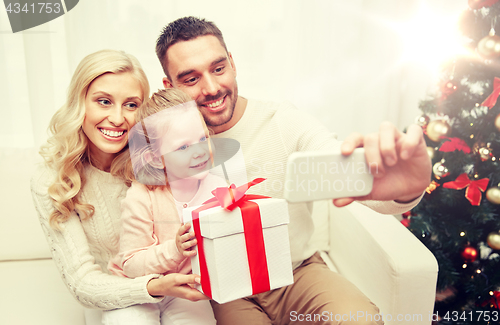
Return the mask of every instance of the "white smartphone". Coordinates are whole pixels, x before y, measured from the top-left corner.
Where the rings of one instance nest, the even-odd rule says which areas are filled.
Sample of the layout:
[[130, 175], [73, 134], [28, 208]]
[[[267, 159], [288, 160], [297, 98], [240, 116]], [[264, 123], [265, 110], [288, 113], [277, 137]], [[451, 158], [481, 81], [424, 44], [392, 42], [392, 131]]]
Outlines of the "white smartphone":
[[370, 172], [369, 166], [366, 162], [364, 148], [358, 148], [349, 156], [343, 156], [340, 151], [336, 152], [296, 152], [291, 154], [288, 159], [284, 190], [284, 198], [291, 203], [340, 198], [345, 197], [354, 197], [367, 195], [371, 192], [373, 184], [373, 176]]

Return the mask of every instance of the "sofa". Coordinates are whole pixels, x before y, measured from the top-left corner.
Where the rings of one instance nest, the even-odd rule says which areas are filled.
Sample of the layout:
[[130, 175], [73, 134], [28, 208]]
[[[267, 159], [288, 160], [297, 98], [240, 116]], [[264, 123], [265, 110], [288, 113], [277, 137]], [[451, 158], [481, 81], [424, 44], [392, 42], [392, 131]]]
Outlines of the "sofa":
[[[438, 268], [436, 260], [430, 251], [401, 224], [395, 216], [379, 214], [359, 204], [355, 203], [343, 208], [336, 208], [328, 201], [314, 202], [314, 214], [315, 230], [313, 241], [327, 264], [333, 271], [341, 273], [361, 290], [379, 307], [386, 324], [431, 324]], [[86, 310], [70, 294], [63, 283], [54, 264], [32, 203], [29, 182], [35, 163], [40, 161], [35, 149], [15, 149], [0, 158], [0, 169], [2, 173], [2, 184], [0, 191], [2, 214], [0, 221], [0, 325], [70, 325], [96, 324], [99, 314], [98, 310]]]

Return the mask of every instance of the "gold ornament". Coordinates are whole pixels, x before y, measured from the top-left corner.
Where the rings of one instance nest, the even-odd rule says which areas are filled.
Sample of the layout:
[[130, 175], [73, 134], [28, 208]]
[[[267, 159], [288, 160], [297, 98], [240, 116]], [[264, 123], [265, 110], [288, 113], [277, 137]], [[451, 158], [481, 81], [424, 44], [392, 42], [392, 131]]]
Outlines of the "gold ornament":
[[500, 188], [498, 187], [490, 187], [486, 192], [486, 197], [489, 202], [495, 204], [500, 204]]
[[443, 160], [439, 162], [438, 162], [433, 165], [433, 170], [434, 176], [438, 179], [445, 177], [449, 175], [449, 171], [447, 167], [445, 166], [444, 165], [444, 160]]
[[441, 185], [433, 180], [426, 189], [426, 191], [429, 195], [430, 194], [439, 186]]
[[491, 232], [487, 237], [487, 242], [490, 247], [495, 250], [500, 250], [500, 233], [498, 232]]
[[431, 140], [435, 142], [439, 141], [441, 136], [445, 136], [449, 133], [450, 129], [450, 126], [445, 122], [441, 120], [434, 120], [429, 123], [426, 130], [427, 134], [427, 135]]
[[416, 124], [422, 127], [426, 127], [429, 122], [430, 119], [429, 116], [425, 115], [420, 115], [422, 116], [417, 117], [416, 122]]
[[478, 154], [481, 160], [482, 161], [486, 161], [492, 158], [493, 156], [493, 152], [491, 148], [491, 143], [478, 142], [474, 144], [473, 149], [474, 154]]
[[498, 114], [495, 119], [495, 126], [498, 131], [500, 131], [500, 114]]
[[435, 153], [435, 149], [432, 147], [427, 147], [427, 152], [431, 160], [434, 158]]
[[477, 46], [477, 50], [480, 56], [487, 60], [492, 60], [498, 58], [500, 55], [500, 37], [494, 34], [494, 29], [492, 29], [489, 35], [480, 40]]

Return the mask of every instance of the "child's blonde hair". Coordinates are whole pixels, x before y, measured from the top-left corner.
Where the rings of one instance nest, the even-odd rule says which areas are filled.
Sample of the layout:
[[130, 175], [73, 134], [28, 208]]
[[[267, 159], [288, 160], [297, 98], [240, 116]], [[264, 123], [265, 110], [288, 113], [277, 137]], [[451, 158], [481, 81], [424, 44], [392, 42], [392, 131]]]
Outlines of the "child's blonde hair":
[[[188, 110], [194, 107], [191, 105], [184, 105], [190, 102], [195, 103], [188, 95], [181, 91], [173, 88], [159, 90], [152, 95], [150, 99], [142, 104], [138, 110], [136, 117], [136, 124], [128, 138], [131, 143], [138, 140], [138, 145], [130, 145], [130, 154], [131, 158], [128, 162], [125, 175], [128, 182], [136, 180], [146, 185], [149, 190], [153, 190], [159, 187], [164, 187], [170, 189], [164, 164], [162, 169], [157, 168], [146, 162], [145, 155], [148, 151], [156, 157], [162, 156], [159, 150], [162, 142], [157, 140], [162, 139], [170, 125], [165, 118], [147, 118], [153, 115], [170, 108], [171, 109], [175, 107], [175, 113], [180, 114], [184, 113]], [[207, 137], [209, 136], [209, 131], [200, 112], [198, 112]], [[144, 120], [147, 119], [147, 127]], [[172, 118], [176, 115], [173, 113]]]

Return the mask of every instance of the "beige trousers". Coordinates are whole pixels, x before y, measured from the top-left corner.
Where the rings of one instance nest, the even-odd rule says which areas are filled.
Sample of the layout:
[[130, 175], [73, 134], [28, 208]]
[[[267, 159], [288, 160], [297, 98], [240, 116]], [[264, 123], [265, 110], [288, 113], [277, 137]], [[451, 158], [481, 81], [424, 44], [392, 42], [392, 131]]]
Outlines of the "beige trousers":
[[294, 271], [294, 284], [281, 288], [223, 304], [211, 302], [218, 325], [273, 324], [273, 325], [290, 324], [353, 324], [362, 325], [375, 324], [380, 325], [384, 323], [377, 307], [355, 286], [340, 275], [330, 270], [323, 261], [317, 252]]

